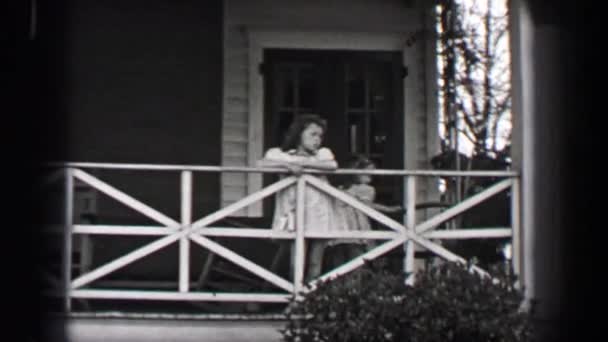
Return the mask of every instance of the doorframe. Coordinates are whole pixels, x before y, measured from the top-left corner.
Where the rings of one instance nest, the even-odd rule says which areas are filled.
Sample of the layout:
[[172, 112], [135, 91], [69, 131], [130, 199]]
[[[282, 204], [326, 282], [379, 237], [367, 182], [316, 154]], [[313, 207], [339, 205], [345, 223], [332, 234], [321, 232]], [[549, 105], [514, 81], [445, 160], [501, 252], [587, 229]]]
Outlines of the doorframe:
[[[272, 48], [299, 49], [352, 50], [383, 51], [397, 51], [402, 53], [402, 64], [410, 69], [424, 67], [424, 65], [416, 65], [415, 49], [407, 45], [408, 33], [391, 32], [381, 33], [358, 32], [322, 31], [275, 30], [247, 28], [247, 35], [249, 46], [248, 53], [249, 57], [248, 98], [249, 119], [248, 132], [248, 165], [255, 165], [257, 160], [264, 154], [264, 80], [259, 68], [263, 61], [264, 49]], [[418, 135], [416, 121], [415, 103], [416, 93], [419, 89], [419, 81], [416, 77], [411, 76], [403, 78], [404, 142], [404, 169], [415, 169], [417, 165]], [[262, 175], [250, 173], [248, 177], [248, 192], [251, 193], [262, 188], [263, 184]], [[249, 213], [258, 216], [264, 214], [261, 205], [249, 207]]]

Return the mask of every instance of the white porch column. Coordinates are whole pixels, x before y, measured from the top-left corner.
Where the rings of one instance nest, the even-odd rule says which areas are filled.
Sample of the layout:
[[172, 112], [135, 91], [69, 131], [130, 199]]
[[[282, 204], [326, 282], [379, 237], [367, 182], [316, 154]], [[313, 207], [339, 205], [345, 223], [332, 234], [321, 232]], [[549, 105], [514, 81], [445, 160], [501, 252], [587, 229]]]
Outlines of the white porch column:
[[[521, 183], [522, 188], [520, 209], [522, 230], [520, 246], [522, 264], [519, 268], [520, 272], [519, 276], [523, 284], [527, 289], [527, 296], [534, 297], [534, 276], [532, 260], [524, 257], [532, 254], [532, 238], [533, 216], [534, 208], [532, 196], [533, 175], [532, 171], [535, 160], [533, 152], [532, 134], [534, 122], [532, 118], [534, 99], [533, 93], [534, 85], [532, 54], [533, 43], [532, 38], [532, 19], [528, 8], [521, 0], [513, 0], [510, 5], [511, 21], [511, 28], [510, 32], [512, 61], [512, 145], [511, 152], [513, 169], [520, 171], [522, 176]], [[524, 154], [524, 145], [526, 150]]]
[[570, 270], [582, 257], [574, 247], [582, 236], [588, 208], [578, 205], [588, 199], [584, 183], [579, 177], [591, 177], [580, 169], [581, 153], [589, 153], [584, 144], [589, 133], [582, 128], [585, 119], [584, 102], [580, 83], [574, 83], [585, 61], [572, 58], [577, 54], [581, 57], [581, 40], [584, 35], [572, 32], [578, 8], [576, 4], [535, 0], [511, 0], [511, 36], [513, 91], [513, 146], [512, 152], [514, 168], [522, 172], [521, 242], [523, 284], [528, 298], [537, 301], [536, 316], [543, 327], [549, 328], [542, 333], [545, 338], [557, 337], [557, 333], [569, 333], [578, 314], [575, 309], [579, 305], [573, 297], [586, 295], [570, 286], [584, 280], [584, 270]]

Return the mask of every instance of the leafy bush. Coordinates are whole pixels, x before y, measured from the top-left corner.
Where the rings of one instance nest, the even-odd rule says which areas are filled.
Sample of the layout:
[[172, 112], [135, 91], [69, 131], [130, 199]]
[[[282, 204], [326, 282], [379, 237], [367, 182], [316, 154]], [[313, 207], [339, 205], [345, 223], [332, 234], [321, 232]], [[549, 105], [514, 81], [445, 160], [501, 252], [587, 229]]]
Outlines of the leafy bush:
[[497, 284], [490, 279], [481, 279], [478, 275], [470, 273], [466, 267], [451, 262], [417, 273], [415, 286], [404, 285], [404, 274], [390, 273], [382, 264], [368, 264], [361, 269], [329, 282], [320, 283], [316, 290], [303, 295], [301, 300], [292, 299], [287, 314], [288, 320], [285, 328], [281, 330], [285, 342], [297, 342], [327, 341], [336, 342], [368, 342], [391, 341], [407, 342], [490, 341], [527, 341], [531, 339], [531, 331], [528, 314], [518, 311], [523, 297], [520, 291], [513, 288], [514, 279], [507, 276], [496, 267], [491, 273], [501, 282]]

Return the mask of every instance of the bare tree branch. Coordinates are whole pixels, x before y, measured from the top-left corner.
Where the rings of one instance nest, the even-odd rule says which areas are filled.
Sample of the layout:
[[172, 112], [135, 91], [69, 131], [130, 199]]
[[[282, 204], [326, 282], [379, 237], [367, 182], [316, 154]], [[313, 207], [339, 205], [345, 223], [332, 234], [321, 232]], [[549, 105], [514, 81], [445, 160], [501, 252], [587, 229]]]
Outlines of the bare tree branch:
[[[469, 2], [463, 2], [451, 0], [438, 0], [443, 6], [440, 22], [443, 32], [440, 42], [443, 61], [443, 69], [440, 75], [443, 80], [441, 84], [445, 115], [452, 116], [452, 120], [445, 120], [444, 126], [450, 123], [451, 134], [460, 134], [473, 144], [476, 151], [481, 154], [494, 152], [498, 147], [498, 140], [503, 128], [502, 122], [509, 119], [511, 105], [510, 96], [510, 71], [508, 51], [508, 13], [506, 4], [498, 2], [505, 0], [473, 0]], [[456, 112], [462, 113], [458, 132], [454, 131], [456, 127]], [[495, 3], [499, 3], [498, 10], [486, 11]], [[447, 113], [448, 107], [453, 112]], [[447, 147], [451, 145], [441, 144]]]

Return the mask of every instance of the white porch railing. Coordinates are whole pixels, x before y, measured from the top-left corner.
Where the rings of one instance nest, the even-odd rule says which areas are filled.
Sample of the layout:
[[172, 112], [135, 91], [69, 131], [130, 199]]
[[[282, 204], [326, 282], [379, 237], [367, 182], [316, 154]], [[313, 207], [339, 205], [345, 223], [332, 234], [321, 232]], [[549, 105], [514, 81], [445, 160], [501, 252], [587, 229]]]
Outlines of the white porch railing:
[[[289, 176], [195, 221], [192, 217], [193, 172], [286, 173], [282, 170], [267, 168], [227, 167], [178, 165], [107, 164], [99, 163], [66, 163], [52, 165], [60, 170], [49, 176], [49, 182], [65, 180], [65, 206], [63, 232], [62, 288], [58, 292], [65, 300], [65, 310], [70, 311], [72, 298], [197, 301], [287, 302], [292, 295], [308, 290], [304, 285], [305, 243], [306, 238], [352, 238], [385, 240], [374, 248], [311, 281], [308, 285], [313, 290], [318, 282], [350, 272], [363, 264], [365, 260], [374, 259], [398, 247], [405, 247], [404, 270], [409, 273], [414, 271], [415, 244], [448, 261], [466, 263], [465, 259], [430, 239], [512, 238], [514, 272], [519, 274], [519, 180], [516, 171], [467, 171], [350, 170], [342, 169], [331, 173], [336, 174], [366, 174], [404, 177], [407, 186], [405, 223], [397, 221], [366, 205], [327, 183], [311, 175], [328, 172], [313, 171], [299, 176]], [[181, 216], [179, 221], [170, 217], [85, 171], [87, 169], [138, 170], [143, 171], [179, 171], [181, 175]], [[191, 291], [190, 286], [190, 249], [192, 242], [226, 259], [274, 285], [283, 292], [259, 293], [211, 292]], [[92, 282], [174, 243], [179, 243], [179, 271], [177, 291], [87, 288]], [[390, 230], [317, 233], [303, 231], [304, 214], [303, 197], [307, 186], [313, 187], [361, 211]], [[494, 177], [503, 179], [481, 192], [421, 222], [416, 217], [416, 186], [418, 178], [440, 176]], [[236, 228], [214, 227], [214, 223], [289, 186], [296, 186], [296, 232], [289, 232], [255, 228]], [[73, 223], [74, 180], [82, 182], [159, 223], [155, 226], [77, 224]], [[158, 236], [156, 240], [76, 277], [72, 276], [72, 238], [76, 234], [134, 236]], [[287, 279], [227, 248], [209, 237], [227, 237], [294, 240], [295, 244], [294, 279]], [[433, 230], [438, 226], [495, 195], [511, 188], [511, 227], [495, 227], [479, 229]], [[473, 270], [483, 275], [489, 274], [475, 265]], [[413, 276], [406, 281], [414, 281]]]

